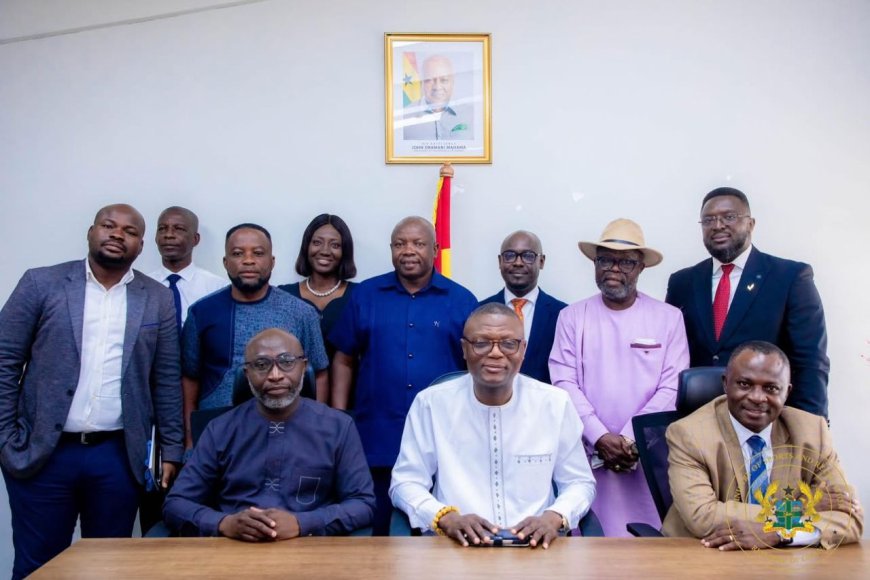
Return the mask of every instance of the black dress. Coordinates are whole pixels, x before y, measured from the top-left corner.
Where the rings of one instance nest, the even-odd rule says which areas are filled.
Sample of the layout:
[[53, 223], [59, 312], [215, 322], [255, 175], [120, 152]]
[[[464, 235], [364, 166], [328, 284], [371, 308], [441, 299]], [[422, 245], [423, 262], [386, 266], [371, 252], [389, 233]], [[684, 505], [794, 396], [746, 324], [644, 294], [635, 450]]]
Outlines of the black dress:
[[278, 288], [287, 292], [294, 296], [303, 300], [315, 308], [320, 316], [321, 331], [325, 348], [330, 361], [331, 361], [336, 351], [335, 347], [328, 342], [327, 338], [333, 327], [340, 317], [343, 310], [349, 299], [355, 285], [357, 285], [353, 282], [347, 281], [347, 285], [344, 294], [340, 297], [329, 302], [323, 311], [319, 310], [316, 305], [302, 297], [300, 291], [300, 282], [278, 286]]

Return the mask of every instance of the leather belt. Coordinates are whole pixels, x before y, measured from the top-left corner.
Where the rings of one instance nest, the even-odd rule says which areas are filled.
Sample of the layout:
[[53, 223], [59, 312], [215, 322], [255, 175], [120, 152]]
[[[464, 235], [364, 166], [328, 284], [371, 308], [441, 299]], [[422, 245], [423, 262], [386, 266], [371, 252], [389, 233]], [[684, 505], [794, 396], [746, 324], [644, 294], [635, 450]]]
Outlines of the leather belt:
[[60, 440], [66, 442], [74, 442], [86, 445], [95, 445], [114, 438], [122, 436], [124, 432], [123, 430], [116, 430], [112, 431], [78, 432], [62, 432]]

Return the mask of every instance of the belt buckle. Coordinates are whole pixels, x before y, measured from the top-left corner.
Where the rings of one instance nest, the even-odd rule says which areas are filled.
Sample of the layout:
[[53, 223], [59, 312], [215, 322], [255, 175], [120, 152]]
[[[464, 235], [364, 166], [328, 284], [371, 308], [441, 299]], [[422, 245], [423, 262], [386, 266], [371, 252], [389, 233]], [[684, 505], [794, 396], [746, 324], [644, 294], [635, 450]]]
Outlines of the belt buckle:
[[89, 434], [85, 432], [81, 432], [80, 435], [80, 443], [84, 445], [89, 445], [90, 443], [88, 439]]

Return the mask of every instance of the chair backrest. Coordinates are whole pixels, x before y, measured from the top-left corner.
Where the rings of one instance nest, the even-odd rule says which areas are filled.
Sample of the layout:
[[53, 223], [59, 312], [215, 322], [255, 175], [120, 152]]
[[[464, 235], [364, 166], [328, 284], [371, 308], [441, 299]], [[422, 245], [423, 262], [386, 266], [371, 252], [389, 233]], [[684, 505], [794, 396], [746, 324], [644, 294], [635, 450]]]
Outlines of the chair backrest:
[[468, 371], [452, 371], [441, 375], [434, 379], [429, 385], [430, 386], [436, 385], [459, 377], [464, 375], [468, 373]]
[[233, 407], [229, 406], [195, 410], [191, 414], [191, 432], [194, 446], [195, 446], [209, 422], [215, 418], [232, 409]]
[[237, 406], [253, 397], [247, 377], [245, 374], [243, 365], [239, 365], [235, 372], [232, 395], [232, 402], [233, 406]]
[[640, 461], [646, 480], [660, 517], [664, 519], [672, 503], [668, 474], [668, 461], [669, 451], [665, 435], [668, 426], [678, 419], [688, 415], [717, 397], [723, 394], [722, 375], [725, 370], [721, 367], [697, 367], [683, 370], [679, 373], [676, 410], [640, 415], [631, 418]]
[[668, 457], [669, 451], [665, 435], [668, 426], [680, 417], [678, 411], [665, 411], [636, 416], [632, 418], [632, 423], [640, 461], [646, 480], [660, 517], [663, 520], [672, 503], [668, 475]]
[[687, 416], [696, 410], [724, 393], [722, 378], [725, 369], [721, 367], [697, 367], [686, 369], [680, 372], [678, 380], [678, 387], [676, 407], [681, 417]]

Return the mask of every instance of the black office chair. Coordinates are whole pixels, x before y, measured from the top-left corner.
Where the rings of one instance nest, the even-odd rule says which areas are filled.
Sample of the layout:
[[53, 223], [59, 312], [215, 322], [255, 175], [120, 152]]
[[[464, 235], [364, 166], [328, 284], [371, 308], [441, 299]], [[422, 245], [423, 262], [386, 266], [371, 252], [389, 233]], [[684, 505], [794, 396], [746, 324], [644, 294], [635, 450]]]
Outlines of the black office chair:
[[681, 417], [688, 415], [717, 397], [724, 394], [723, 377], [725, 369], [721, 367], [696, 367], [680, 371], [676, 407]]
[[[633, 417], [632, 422], [641, 465], [660, 518], [664, 520], [672, 502], [668, 477], [668, 457], [669, 451], [665, 435], [668, 426], [675, 421], [690, 414], [696, 410], [724, 393], [722, 381], [723, 367], [697, 367], [684, 370], [679, 374], [676, 410], [641, 415]], [[633, 535], [639, 537], [661, 537], [660, 531], [645, 523], [628, 523], [627, 530]]]

